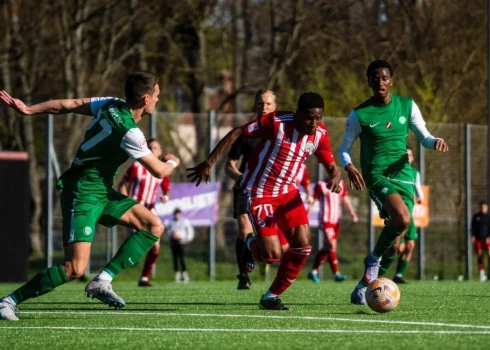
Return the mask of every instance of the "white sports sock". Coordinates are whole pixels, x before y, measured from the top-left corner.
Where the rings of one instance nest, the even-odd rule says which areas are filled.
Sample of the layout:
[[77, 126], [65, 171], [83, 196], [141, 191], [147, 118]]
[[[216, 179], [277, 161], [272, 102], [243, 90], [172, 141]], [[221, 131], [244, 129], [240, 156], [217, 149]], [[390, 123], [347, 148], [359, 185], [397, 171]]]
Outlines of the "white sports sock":
[[95, 279], [108, 282], [112, 282], [113, 278], [110, 274], [103, 270], [93, 279]]
[[262, 299], [263, 300], [274, 298], [278, 297], [278, 295], [271, 293], [269, 289], [264, 295]]
[[17, 304], [11, 296], [11, 295], [8, 296], [3, 298], [3, 301], [7, 302], [13, 305], [13, 306], [17, 306]]

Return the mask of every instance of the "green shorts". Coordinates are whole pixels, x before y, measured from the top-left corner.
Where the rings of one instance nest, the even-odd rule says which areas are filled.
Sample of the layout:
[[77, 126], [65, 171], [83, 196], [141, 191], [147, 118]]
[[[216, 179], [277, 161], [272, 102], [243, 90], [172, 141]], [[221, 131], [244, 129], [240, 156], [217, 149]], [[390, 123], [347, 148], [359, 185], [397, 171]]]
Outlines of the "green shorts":
[[96, 224], [98, 223], [108, 227], [116, 225], [121, 216], [137, 203], [135, 200], [111, 189], [108, 194], [103, 196], [92, 194], [83, 196], [69, 192], [67, 193], [63, 190], [60, 198], [63, 222], [62, 226], [63, 236], [63, 245], [76, 242], [93, 242]]
[[395, 193], [399, 194], [406, 205], [411, 215], [414, 205], [414, 185], [412, 184], [396, 181], [381, 177], [373, 181], [373, 184], [369, 188], [369, 193], [371, 198], [375, 203], [379, 211], [381, 219], [389, 220], [387, 214], [382, 207], [387, 197]]
[[415, 226], [413, 218], [412, 218], [409, 226], [404, 236], [401, 240], [401, 243], [404, 243], [409, 240], [418, 240], [419, 236], [418, 235], [417, 229]]

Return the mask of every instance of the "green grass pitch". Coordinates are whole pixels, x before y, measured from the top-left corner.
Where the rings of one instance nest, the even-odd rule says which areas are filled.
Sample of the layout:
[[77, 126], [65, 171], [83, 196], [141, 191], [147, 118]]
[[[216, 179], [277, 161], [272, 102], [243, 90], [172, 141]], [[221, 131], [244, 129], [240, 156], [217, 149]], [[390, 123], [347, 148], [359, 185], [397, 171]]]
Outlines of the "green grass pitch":
[[[328, 281], [317, 284], [304, 280], [297, 280], [281, 298], [292, 311], [265, 311], [258, 308], [259, 297], [270, 286], [264, 282], [254, 282], [250, 291], [237, 291], [235, 281], [203, 282], [192, 282], [188, 284], [161, 282], [150, 288], [138, 288], [135, 282], [113, 282], [114, 289], [128, 304], [121, 310], [110, 309], [96, 300], [85, 298], [83, 282], [72, 282], [47, 295], [27, 301], [20, 306], [19, 322], [0, 321], [0, 349], [7, 349], [243, 349], [472, 349], [482, 349], [490, 347], [490, 283], [441, 281], [415, 282], [400, 286], [401, 302], [397, 309], [387, 314], [377, 314], [366, 307], [349, 305], [349, 295], [356, 282], [335, 283]], [[18, 285], [0, 284], [0, 295], [6, 295]]]

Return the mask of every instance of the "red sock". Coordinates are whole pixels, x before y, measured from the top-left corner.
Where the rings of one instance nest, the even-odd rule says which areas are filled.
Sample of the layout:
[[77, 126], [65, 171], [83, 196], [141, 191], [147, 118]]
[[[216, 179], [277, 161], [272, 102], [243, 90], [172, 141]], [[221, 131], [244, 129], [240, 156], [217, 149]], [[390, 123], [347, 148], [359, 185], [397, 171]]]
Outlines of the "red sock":
[[322, 265], [327, 258], [327, 253], [324, 249], [320, 249], [322, 250], [319, 250], [315, 258], [312, 270], [318, 270], [320, 266]]
[[484, 270], [483, 257], [483, 255], [479, 255], [481, 256], [478, 256], [477, 260], [479, 271], [480, 271]]
[[339, 266], [338, 261], [336, 251], [330, 250], [328, 254], [329, 256], [329, 263], [331, 267], [333, 274], [334, 274], [338, 273], [339, 269], [338, 264]]
[[280, 264], [278, 270], [277, 274], [269, 290], [271, 293], [279, 296], [295, 281], [299, 273], [303, 267], [311, 251], [311, 245], [306, 247], [298, 248], [290, 248], [283, 256]]
[[148, 252], [145, 260], [143, 269], [142, 273], [142, 277], [149, 278], [151, 274], [154, 265], [158, 257], [159, 251], [159, 247], [157, 247], [153, 246]]
[[257, 261], [262, 262], [264, 262], [260, 248], [256, 240], [254, 239], [250, 241], [250, 249], [252, 253], [253, 258]]

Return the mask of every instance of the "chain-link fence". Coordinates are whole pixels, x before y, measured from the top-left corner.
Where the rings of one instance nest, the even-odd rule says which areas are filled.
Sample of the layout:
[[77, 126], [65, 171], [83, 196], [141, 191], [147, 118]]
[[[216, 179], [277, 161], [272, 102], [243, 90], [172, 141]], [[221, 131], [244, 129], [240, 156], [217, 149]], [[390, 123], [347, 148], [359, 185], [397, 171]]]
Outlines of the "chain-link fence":
[[[478, 201], [486, 199], [487, 187], [487, 126], [469, 125], [470, 140], [466, 141], [464, 124], [429, 124], [428, 129], [433, 135], [444, 139], [450, 147], [450, 153], [433, 152], [426, 149], [422, 157], [423, 184], [430, 187], [430, 224], [425, 230], [425, 278], [454, 279], [465, 273], [466, 238], [465, 209], [468, 200], [472, 214], [478, 210]], [[151, 123], [149, 118], [143, 118], [139, 125], [147, 137], [156, 137], [162, 145], [164, 153], [173, 153], [181, 159], [181, 164], [171, 176], [171, 182], [187, 182], [185, 169], [205, 159], [211, 148], [234, 127], [245, 123], [251, 118], [251, 114], [194, 114], [190, 113], [176, 114], [159, 112], [154, 114], [155, 122]], [[233, 181], [224, 173], [225, 153], [215, 166], [215, 179], [222, 184], [219, 206], [220, 218], [215, 228], [214, 256], [209, 256], [209, 228], [196, 228], [195, 240], [187, 247], [190, 272], [194, 266], [201, 269], [211, 261], [215, 263], [216, 279], [232, 279], [236, 273], [235, 260], [235, 243], [237, 235], [237, 226], [232, 217], [232, 191]], [[349, 193], [360, 220], [355, 225], [347, 216], [342, 220], [338, 251], [341, 271], [354, 279], [359, 278], [363, 270], [362, 261], [368, 249], [369, 235], [369, 203], [366, 191], [349, 190]], [[83, 131], [75, 135], [69, 131], [71, 123], [77, 119], [79, 130], [85, 130], [91, 119], [76, 116], [71, 122], [62, 116], [54, 118], [54, 134], [53, 145], [61, 172], [68, 167], [83, 136]], [[103, 266], [114, 250], [127, 236], [125, 228], [117, 228], [117, 245], [106, 235], [107, 229], [99, 226], [93, 246], [91, 267], [94, 271]], [[338, 163], [338, 151], [344, 130], [345, 118], [324, 117], [324, 122], [328, 129], [332, 146]], [[54, 256], [61, 254], [61, 219], [58, 201], [59, 193], [54, 189], [53, 228]], [[316, 182], [323, 174], [314, 155], [306, 161], [312, 183]], [[467, 144], [471, 155], [469, 177], [471, 186], [467, 196], [465, 186], [465, 158]], [[409, 134], [408, 143], [414, 150], [415, 160], [420, 152], [415, 135]], [[416, 264], [418, 257], [415, 253], [407, 277], [415, 277], [417, 271]], [[359, 165], [359, 140], [351, 151], [354, 164]], [[318, 247], [317, 228], [313, 228], [312, 233], [313, 253]], [[163, 272], [160, 266], [157, 275], [170, 278], [172, 273], [169, 265]], [[132, 162], [128, 161], [122, 168], [114, 183], [116, 188], [122, 175]], [[162, 253], [169, 254], [165, 247], [168, 243], [164, 238]], [[314, 253], [312, 254], [303, 273], [308, 269]], [[197, 275], [207, 275], [208, 271], [202, 270]], [[477, 276], [474, 268], [472, 277]], [[326, 268], [325, 275], [330, 276]]]

